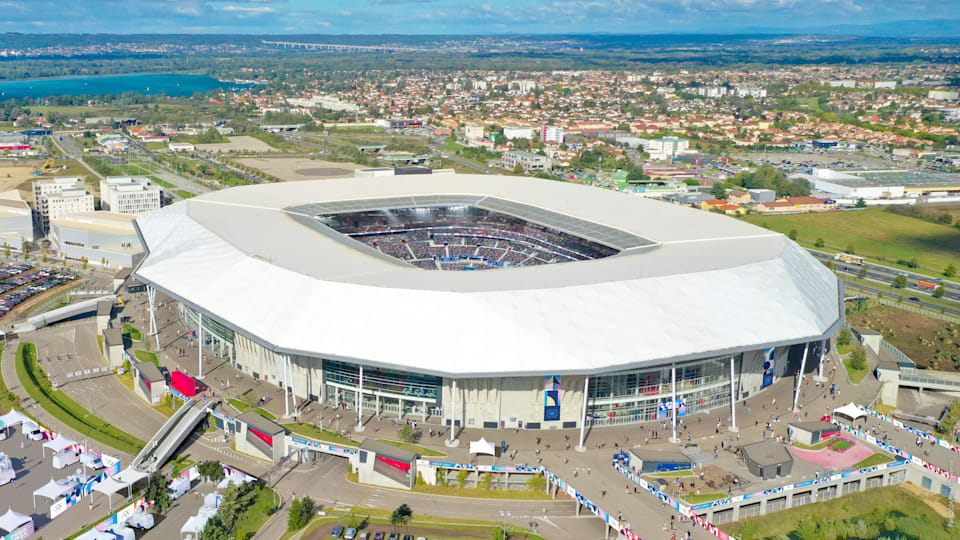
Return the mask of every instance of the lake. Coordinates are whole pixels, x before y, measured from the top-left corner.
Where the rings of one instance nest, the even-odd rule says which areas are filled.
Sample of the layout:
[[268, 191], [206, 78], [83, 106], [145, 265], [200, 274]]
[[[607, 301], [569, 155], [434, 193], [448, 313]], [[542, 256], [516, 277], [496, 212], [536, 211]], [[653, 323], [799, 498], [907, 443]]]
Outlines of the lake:
[[130, 92], [145, 94], [164, 94], [174, 97], [190, 96], [197, 92], [205, 92], [213, 90], [243, 88], [247, 86], [223, 81], [204, 75], [161, 73], [144, 74], [114, 75], [6, 81], [0, 81], [0, 100], [16, 98], [39, 98], [51, 96], [68, 95], [72, 96], [118, 94]]

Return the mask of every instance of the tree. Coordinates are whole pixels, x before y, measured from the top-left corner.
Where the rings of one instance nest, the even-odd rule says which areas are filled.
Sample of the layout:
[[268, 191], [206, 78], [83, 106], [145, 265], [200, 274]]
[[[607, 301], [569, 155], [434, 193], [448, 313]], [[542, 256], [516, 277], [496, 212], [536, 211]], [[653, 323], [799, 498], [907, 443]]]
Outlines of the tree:
[[546, 489], [546, 479], [541, 475], [536, 475], [529, 478], [526, 483], [529, 489], [533, 491], [542, 491]]
[[788, 233], [788, 238], [794, 241], [796, 241], [798, 237], [798, 231], [795, 229], [791, 229]]
[[232, 530], [238, 518], [245, 513], [250, 506], [254, 503], [258, 495], [259, 487], [256, 483], [252, 482], [232, 485], [224, 491], [219, 512], [225, 526], [228, 530]]
[[153, 501], [156, 512], [160, 514], [164, 514], [171, 504], [171, 500], [167, 491], [168, 481], [161, 472], [157, 471], [151, 474], [148, 480], [149, 484], [145, 494], [146, 501]]
[[726, 190], [721, 183], [715, 183], [711, 189], [711, 194], [717, 199], [726, 200], [727, 196]]
[[300, 499], [292, 499], [288, 515], [288, 531], [296, 531], [303, 527], [302, 506]]
[[406, 525], [412, 520], [413, 513], [409, 506], [405, 504], [402, 504], [394, 510], [391, 515], [391, 523], [396, 528], [402, 525]]
[[220, 480], [223, 476], [223, 467], [219, 461], [201, 461], [198, 465], [198, 471], [201, 476], [205, 478], [208, 482]]
[[831, 260], [827, 260], [823, 262], [825, 263], [824, 264], [828, 269], [833, 270], [835, 267], [834, 262]]
[[522, 174], [524, 170], [522, 164], [516, 164], [513, 169], [513, 174], [518, 175]]
[[849, 254], [854, 254], [855, 252], [855, 246], [852, 244], [848, 244], [846, 248], [846, 252]]
[[825, 246], [825, 242], [823, 238], [817, 238], [814, 245], [818, 248], [822, 248]]
[[943, 275], [946, 277], [952, 277], [956, 274], [957, 270], [956, 266], [952, 264], [949, 264], [944, 270]]
[[228, 540], [230, 537], [230, 528], [226, 527], [219, 515], [220, 514], [216, 514], [208, 520], [204, 526], [199, 536], [200, 540]]
[[945, 287], [941, 282], [934, 290], [932, 294], [934, 298], [942, 298], [945, 294]]
[[413, 443], [416, 439], [416, 433], [409, 424], [405, 424], [401, 429], [399, 433], [401, 440], [408, 443]]
[[845, 346], [850, 344], [851, 340], [851, 334], [849, 330], [845, 328], [841, 328], [841, 330], [837, 333], [836, 338], [836, 342], [837, 346]]
[[907, 277], [903, 275], [899, 275], [894, 278], [892, 285], [895, 288], [903, 288], [907, 287], [908, 283]]
[[868, 271], [866, 266], [861, 266], [858, 272], [858, 276], [860, 279], [864, 279], [867, 277]]
[[301, 500], [301, 510], [303, 515], [305, 519], [304, 526], [308, 523], [313, 516], [316, 511], [316, 505], [314, 501], [308, 496], [304, 496]]
[[858, 346], [854, 350], [850, 358], [849, 363], [850, 367], [858, 371], [863, 370], [867, 368], [867, 364], [865, 352], [863, 347]]
[[863, 198], [859, 198], [855, 204], [855, 208], [866, 208], [867, 206], [864, 199]]

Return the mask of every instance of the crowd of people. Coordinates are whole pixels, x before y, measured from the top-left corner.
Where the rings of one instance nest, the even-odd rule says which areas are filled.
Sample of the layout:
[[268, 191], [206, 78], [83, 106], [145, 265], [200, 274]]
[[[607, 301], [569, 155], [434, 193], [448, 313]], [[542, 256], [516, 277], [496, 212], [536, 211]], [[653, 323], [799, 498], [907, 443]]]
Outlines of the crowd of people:
[[334, 229], [383, 253], [423, 269], [438, 270], [478, 270], [507, 267], [516, 267], [596, 259], [616, 254], [617, 250], [561, 231], [540, 225], [509, 215], [474, 207], [455, 206], [384, 210], [320, 216], [320, 220]]

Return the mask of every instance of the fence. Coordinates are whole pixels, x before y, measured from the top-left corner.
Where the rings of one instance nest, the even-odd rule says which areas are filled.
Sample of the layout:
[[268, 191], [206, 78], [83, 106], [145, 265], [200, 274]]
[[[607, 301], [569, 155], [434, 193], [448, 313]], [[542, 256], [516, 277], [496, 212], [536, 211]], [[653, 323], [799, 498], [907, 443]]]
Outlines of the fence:
[[949, 322], [956, 323], [960, 323], [960, 318], [936, 311], [919, 307], [889, 299], [885, 297], [878, 297], [874, 298], [882, 304], [887, 305], [908, 311], [928, 316]]

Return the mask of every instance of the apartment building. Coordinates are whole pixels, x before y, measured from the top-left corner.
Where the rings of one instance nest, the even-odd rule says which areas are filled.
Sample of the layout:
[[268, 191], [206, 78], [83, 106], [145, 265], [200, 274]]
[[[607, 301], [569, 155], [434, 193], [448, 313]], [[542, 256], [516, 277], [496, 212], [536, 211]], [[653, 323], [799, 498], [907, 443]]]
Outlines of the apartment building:
[[51, 220], [72, 213], [94, 211], [94, 196], [86, 191], [83, 180], [78, 177], [55, 177], [34, 181], [33, 188], [36, 225], [38, 236], [45, 236], [49, 231]]
[[133, 215], [141, 215], [159, 209], [161, 205], [162, 189], [147, 177], [111, 176], [100, 182], [101, 204], [101, 209], [115, 213]]

